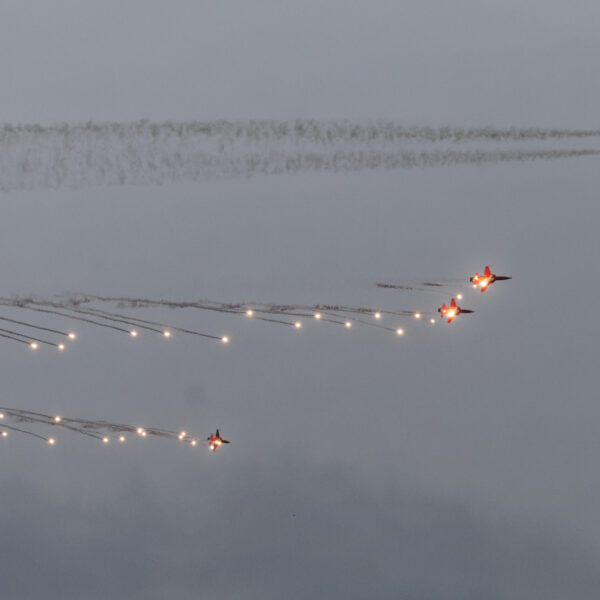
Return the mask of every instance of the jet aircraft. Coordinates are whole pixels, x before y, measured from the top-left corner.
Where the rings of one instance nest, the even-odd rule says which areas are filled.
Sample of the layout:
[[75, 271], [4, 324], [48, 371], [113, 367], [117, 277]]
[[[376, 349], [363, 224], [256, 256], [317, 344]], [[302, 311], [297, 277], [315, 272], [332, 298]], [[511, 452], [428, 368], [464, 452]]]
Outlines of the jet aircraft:
[[453, 297], [451, 301], [449, 308], [444, 304], [438, 310], [440, 313], [441, 318], [447, 317], [447, 322], [450, 323], [457, 316], [462, 313], [473, 313], [473, 310], [463, 309], [457, 305], [455, 300]]
[[229, 441], [222, 438], [218, 428], [214, 434], [211, 433], [207, 440], [209, 443], [209, 449], [214, 452], [217, 448], [223, 444], [229, 444]]
[[492, 273], [488, 265], [485, 268], [484, 274], [480, 276], [477, 272], [473, 277], [470, 278], [470, 282], [472, 283], [474, 288], [480, 287], [482, 293], [492, 284], [497, 281], [512, 279], [512, 277], [506, 276], [498, 276]]

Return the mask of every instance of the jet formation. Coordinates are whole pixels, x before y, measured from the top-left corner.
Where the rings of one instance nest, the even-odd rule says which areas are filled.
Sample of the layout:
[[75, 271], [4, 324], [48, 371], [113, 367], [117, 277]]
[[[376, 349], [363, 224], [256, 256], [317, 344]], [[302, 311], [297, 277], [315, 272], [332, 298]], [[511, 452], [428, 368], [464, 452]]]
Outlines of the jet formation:
[[[141, 299], [76, 296], [61, 302], [29, 299], [0, 299], [0, 306], [54, 315], [118, 331], [136, 339], [140, 328], [170, 339], [174, 331], [216, 340], [228, 344], [229, 338], [140, 318], [135, 316], [103, 310], [88, 305], [91, 301], [120, 303], [130, 308], [150, 307], [175, 308], [194, 308], [228, 314], [235, 314], [301, 329], [301, 320], [292, 321], [284, 317], [309, 318], [350, 328], [354, 322], [381, 328], [402, 336], [405, 329], [386, 326], [379, 323], [384, 315], [420, 319], [427, 314], [430, 323], [435, 324], [435, 313], [406, 310], [383, 310], [376, 308], [318, 304], [314, 305], [279, 305], [254, 303], [250, 306], [244, 303], [232, 304], [205, 301], [181, 302]], [[185, 431], [177, 432], [156, 428], [146, 428], [98, 420], [84, 420], [44, 414], [21, 409], [2, 408], [0, 412], [0, 438], [7, 438], [12, 433], [20, 433], [45, 441], [53, 447], [57, 439], [17, 425], [21, 423], [65, 428], [108, 445], [113, 440], [124, 443], [129, 433], [142, 437], [152, 436], [178, 440], [196, 447], [202, 438], [191, 437]], [[454, 282], [428, 282], [417, 283], [377, 283], [376, 287], [439, 294]], [[34, 337], [17, 330], [0, 328], [0, 337], [23, 343], [36, 350], [41, 343], [63, 350], [66, 345]], [[69, 330], [65, 331], [0, 315], [0, 322], [34, 329], [63, 336], [74, 341], [78, 336]], [[489, 266], [485, 266], [483, 275], [476, 274], [468, 279], [472, 287], [483, 292], [496, 281], [508, 280], [513, 277], [493, 274]], [[449, 324], [459, 315], [475, 312], [456, 304], [464, 297], [459, 293], [448, 304], [444, 303], [436, 311]], [[215, 452], [221, 445], [231, 443], [222, 436], [217, 429], [206, 438], [210, 452]], [[364, 317], [370, 313], [378, 323], [369, 323]], [[11, 419], [18, 423], [8, 424]]]
[[[485, 266], [483, 275], [479, 275], [476, 271], [475, 275], [469, 278], [473, 288], [479, 287], [482, 293], [495, 282], [512, 279], [510, 276], [500, 276], [492, 273], [489, 266]], [[437, 309], [442, 319], [447, 317], [447, 323], [451, 323], [454, 318], [463, 313], [473, 313], [474, 310], [464, 309], [457, 305], [454, 297], [452, 297], [449, 307], [444, 303]], [[458, 298], [462, 297], [459, 293]], [[435, 284], [426, 284], [430, 286]]]

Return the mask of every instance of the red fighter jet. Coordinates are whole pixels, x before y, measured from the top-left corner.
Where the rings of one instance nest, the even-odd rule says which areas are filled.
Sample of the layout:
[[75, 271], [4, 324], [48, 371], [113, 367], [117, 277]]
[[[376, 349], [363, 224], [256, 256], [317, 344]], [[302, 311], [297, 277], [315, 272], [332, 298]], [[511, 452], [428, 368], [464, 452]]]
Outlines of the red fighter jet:
[[470, 281], [475, 289], [478, 285], [481, 289], [481, 292], [483, 292], [492, 284], [497, 281], [512, 279], [512, 277], [506, 276], [498, 276], [492, 273], [491, 272], [489, 266], [485, 266], [485, 270], [483, 275], [479, 275], [477, 272], [472, 278], [471, 276]]
[[449, 308], [444, 303], [441, 308], [438, 308], [441, 318], [447, 317], [447, 322], [450, 323], [457, 316], [462, 313], [473, 313], [473, 310], [463, 309], [457, 305], [454, 298], [452, 298]]
[[214, 452], [217, 448], [223, 444], [227, 444], [231, 443], [227, 440], [223, 439], [220, 435], [219, 429], [217, 429], [215, 434], [211, 433], [209, 438], [206, 439], [209, 441], [209, 449]]

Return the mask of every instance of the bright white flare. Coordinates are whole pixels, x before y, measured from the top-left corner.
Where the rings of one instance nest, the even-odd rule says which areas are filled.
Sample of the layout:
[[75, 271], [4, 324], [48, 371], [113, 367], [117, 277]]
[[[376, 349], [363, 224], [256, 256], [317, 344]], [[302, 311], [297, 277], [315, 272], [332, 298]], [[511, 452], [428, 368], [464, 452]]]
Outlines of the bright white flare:
[[125, 436], [121, 435], [119, 438], [119, 442], [123, 443], [124, 441], [125, 443], [125, 438], [126, 440]]
[[417, 312], [418, 313], [415, 313], [414, 317], [416, 318], [414, 319], [419, 319], [421, 318], [421, 314]]
[[431, 318], [430, 321], [431, 324], [435, 324], [435, 319], [433, 318]]
[[319, 312], [315, 313], [314, 317], [316, 320], [320, 320], [322, 317], [322, 316]]
[[107, 437], [103, 437], [102, 440], [103, 443], [108, 444], [109, 442], [109, 438]]
[[378, 320], [381, 319], [381, 313], [379, 312], [375, 312], [374, 314], [374, 318]]
[[229, 342], [229, 338], [226, 336], [225, 336], [221, 338], [222, 343], [227, 344]]
[[65, 349], [65, 345], [63, 344], [59, 344], [58, 347], [59, 350], [61, 351]]
[[6, 431], [2, 431], [2, 437], [7, 437], [8, 433]]
[[48, 440], [48, 444], [53, 445], [55, 444], [55, 439], [53, 438], [49, 438]]
[[163, 336], [167, 338], [170, 338], [171, 336], [171, 332], [167, 330], [166, 329], [163, 333]]
[[76, 334], [72, 332], [68, 334], [68, 336], [71, 340], [75, 340], [77, 336], [76, 335]]
[[131, 332], [130, 330], [130, 334], [132, 337], [136, 337], [138, 336], [138, 332], [136, 330], [132, 330]]
[[34, 350], [36, 350], [38, 348], [38, 344], [36, 342], [32, 342], [30, 345], [30, 347]]
[[55, 423], [60, 423], [62, 420], [63, 419], [59, 416], [55, 416], [54, 419]]
[[192, 440], [191, 443], [192, 446], [196, 446], [197, 445], [197, 441], [196, 440]]
[[1, 413], [0, 411], [0, 419], [3, 419], [4, 417], [4, 413]]
[[298, 321], [294, 323], [294, 327], [298, 329], [300, 329], [302, 327], [302, 323]]
[[462, 300], [463, 299], [463, 295], [459, 293], [458, 295], [457, 293], [457, 298], [458, 300]]
[[396, 331], [397, 335], [402, 336], [404, 334], [404, 330], [400, 328], [399, 327]]
[[246, 312], [246, 316], [251, 317], [254, 315], [254, 311], [252, 309], [248, 309]]
[[345, 327], [347, 328], [351, 328], [352, 324], [350, 321], [346, 321], [345, 323]]

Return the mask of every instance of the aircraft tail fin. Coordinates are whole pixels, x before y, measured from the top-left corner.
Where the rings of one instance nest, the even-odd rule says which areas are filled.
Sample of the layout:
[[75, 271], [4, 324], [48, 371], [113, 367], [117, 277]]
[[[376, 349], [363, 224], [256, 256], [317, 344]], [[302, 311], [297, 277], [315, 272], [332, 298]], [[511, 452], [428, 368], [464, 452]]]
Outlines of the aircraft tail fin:
[[456, 308], [456, 302], [454, 298], [452, 298], [450, 306], [452, 308]]
[[491, 276], [490, 266], [486, 266], [485, 269], [484, 276], [487, 277]]

